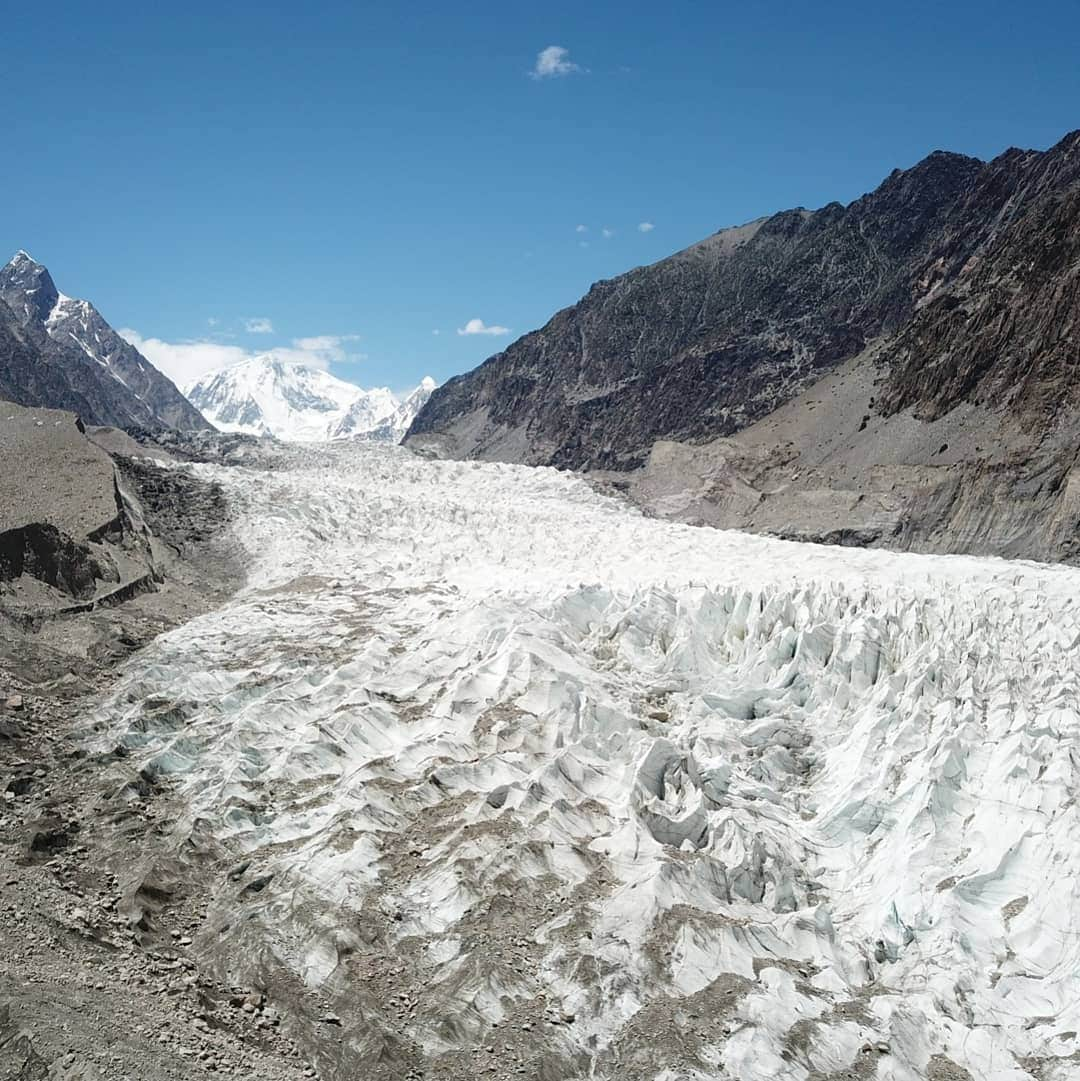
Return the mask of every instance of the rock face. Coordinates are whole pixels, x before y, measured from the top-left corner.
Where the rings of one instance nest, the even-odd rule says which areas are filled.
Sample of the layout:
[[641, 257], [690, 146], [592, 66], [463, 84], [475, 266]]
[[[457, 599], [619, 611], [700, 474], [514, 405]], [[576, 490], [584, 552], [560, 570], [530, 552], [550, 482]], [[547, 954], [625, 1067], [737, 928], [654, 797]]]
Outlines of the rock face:
[[938, 151], [911, 169], [893, 172], [878, 189], [845, 207], [835, 202], [815, 211], [791, 210], [713, 236], [667, 259], [594, 286], [582, 300], [466, 375], [450, 380], [433, 395], [408, 432], [408, 442], [452, 456], [624, 471], [642, 466], [657, 439], [695, 443], [730, 436], [773, 412], [842, 364], [874, 350], [882, 387], [871, 396], [870, 414], [888, 416], [911, 410], [924, 420], [939, 417], [965, 402], [1024, 413], [1043, 433], [1054, 427], [1059, 402], [1075, 402], [1080, 228], [1080, 131], [1046, 152], [1010, 150], [989, 163]]
[[28, 410], [6, 402], [0, 405], [0, 459], [20, 463], [20, 469], [4, 470], [0, 482], [0, 619], [34, 617], [71, 606], [73, 602], [105, 603], [155, 589], [157, 576], [153, 549], [139, 509], [124, 489], [112, 459], [88, 438], [85, 428], [69, 413], [52, 410]]
[[953, 214], [919, 285], [924, 294], [918, 309], [882, 354], [889, 373], [879, 402], [887, 415], [911, 406], [921, 417], [938, 418], [965, 402], [1001, 407], [1041, 431], [1051, 430], [1080, 400], [1075, 374], [1080, 355], [1080, 132], [1075, 132], [1048, 153], [1009, 151], [981, 169]]
[[163, 426], [184, 429], [211, 427], [168, 378], [152, 366], [134, 347], [119, 336], [89, 302], [64, 296], [57, 289], [47, 269], [21, 250], [0, 272], [0, 397], [25, 406], [70, 409], [89, 424]]

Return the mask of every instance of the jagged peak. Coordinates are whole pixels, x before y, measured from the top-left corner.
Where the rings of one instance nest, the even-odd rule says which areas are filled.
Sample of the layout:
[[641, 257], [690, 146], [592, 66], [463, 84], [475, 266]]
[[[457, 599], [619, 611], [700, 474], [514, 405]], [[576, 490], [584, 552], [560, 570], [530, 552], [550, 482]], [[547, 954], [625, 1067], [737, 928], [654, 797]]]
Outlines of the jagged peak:
[[21, 276], [29, 275], [49, 277], [49, 273], [46, 267], [35, 259], [24, 249], [19, 249], [3, 268]]
[[0, 267], [0, 294], [17, 313], [22, 321], [43, 324], [55, 306], [59, 293], [47, 268], [33, 259], [24, 249], [20, 249], [5, 266]]

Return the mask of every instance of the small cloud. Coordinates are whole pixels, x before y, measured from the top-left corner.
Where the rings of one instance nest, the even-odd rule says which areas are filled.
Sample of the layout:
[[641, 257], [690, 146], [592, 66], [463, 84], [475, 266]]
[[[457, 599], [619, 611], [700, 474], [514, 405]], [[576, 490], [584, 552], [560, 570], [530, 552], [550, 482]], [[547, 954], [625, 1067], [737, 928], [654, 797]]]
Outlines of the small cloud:
[[[294, 339], [292, 343], [293, 351], [301, 355], [291, 362], [326, 368], [331, 362], [342, 362], [365, 359], [363, 355], [350, 352], [346, 347], [347, 344], [359, 340], [359, 335], [321, 335]], [[278, 349], [273, 352], [284, 360], [289, 361], [289, 349]]]
[[432, 329], [432, 335], [435, 336], [440, 336], [442, 330], [438, 329], [434, 329], [433, 331]]
[[581, 240], [583, 241], [579, 241], [579, 247], [583, 248], [587, 248], [590, 246], [588, 241]]
[[651, 232], [655, 228], [654, 224], [648, 221], [640, 222], [637, 227], [638, 231], [645, 233]]
[[569, 53], [566, 48], [556, 45], [552, 45], [541, 50], [537, 56], [534, 68], [530, 73], [530, 77], [537, 80], [548, 78], [563, 77], [581, 71], [580, 66], [569, 60]]
[[215, 317], [209, 317], [207, 321], [208, 326], [212, 328], [218, 326], [219, 320]]
[[272, 334], [274, 329], [270, 319], [263, 317], [257, 317], [244, 320], [244, 328], [247, 333], [252, 334]]
[[501, 336], [509, 333], [510, 331], [508, 327], [497, 325], [487, 326], [482, 319], [474, 318], [468, 321], [464, 327], [456, 329], [459, 336], [483, 335]]
[[611, 239], [615, 234], [615, 230], [607, 227], [602, 228], [602, 235], [604, 239]]
[[583, 224], [576, 225], [575, 231], [580, 234], [588, 233], [588, 226]]

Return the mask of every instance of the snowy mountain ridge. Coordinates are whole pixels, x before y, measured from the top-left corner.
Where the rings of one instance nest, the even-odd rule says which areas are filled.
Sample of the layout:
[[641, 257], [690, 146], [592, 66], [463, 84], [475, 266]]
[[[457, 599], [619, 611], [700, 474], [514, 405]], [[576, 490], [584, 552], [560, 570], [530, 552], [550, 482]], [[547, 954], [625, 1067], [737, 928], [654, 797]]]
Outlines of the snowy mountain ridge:
[[272, 436], [289, 442], [315, 442], [348, 436], [398, 442], [436, 385], [428, 376], [417, 388], [401, 399], [387, 387], [365, 389], [313, 367], [283, 361], [266, 353], [210, 373], [184, 388], [185, 396], [223, 431]]

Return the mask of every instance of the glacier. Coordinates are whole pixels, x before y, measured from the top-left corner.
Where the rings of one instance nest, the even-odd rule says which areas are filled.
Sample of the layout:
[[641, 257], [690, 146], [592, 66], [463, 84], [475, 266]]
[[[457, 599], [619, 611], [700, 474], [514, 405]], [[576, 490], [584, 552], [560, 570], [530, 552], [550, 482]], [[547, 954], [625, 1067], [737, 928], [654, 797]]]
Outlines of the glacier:
[[424, 460], [399, 447], [345, 443], [283, 447], [275, 469], [178, 465], [221, 483], [236, 509], [235, 538], [250, 553], [248, 584], [226, 605], [167, 634], [128, 661], [86, 720], [87, 745], [113, 757], [116, 785], [138, 803], [141, 777], [166, 784], [171, 813], [144, 837], [141, 862], [116, 868], [132, 919], [154, 919], [147, 882], [203, 878], [209, 896], [191, 946], [202, 964], [233, 984], [265, 989], [324, 1078], [511, 1076], [669, 1081], [872, 1078], [882, 1081], [1064, 1081], [1080, 1074], [1080, 861], [1078, 664], [1080, 571], [1072, 567], [807, 545], [652, 520], [567, 473], [500, 464]]

